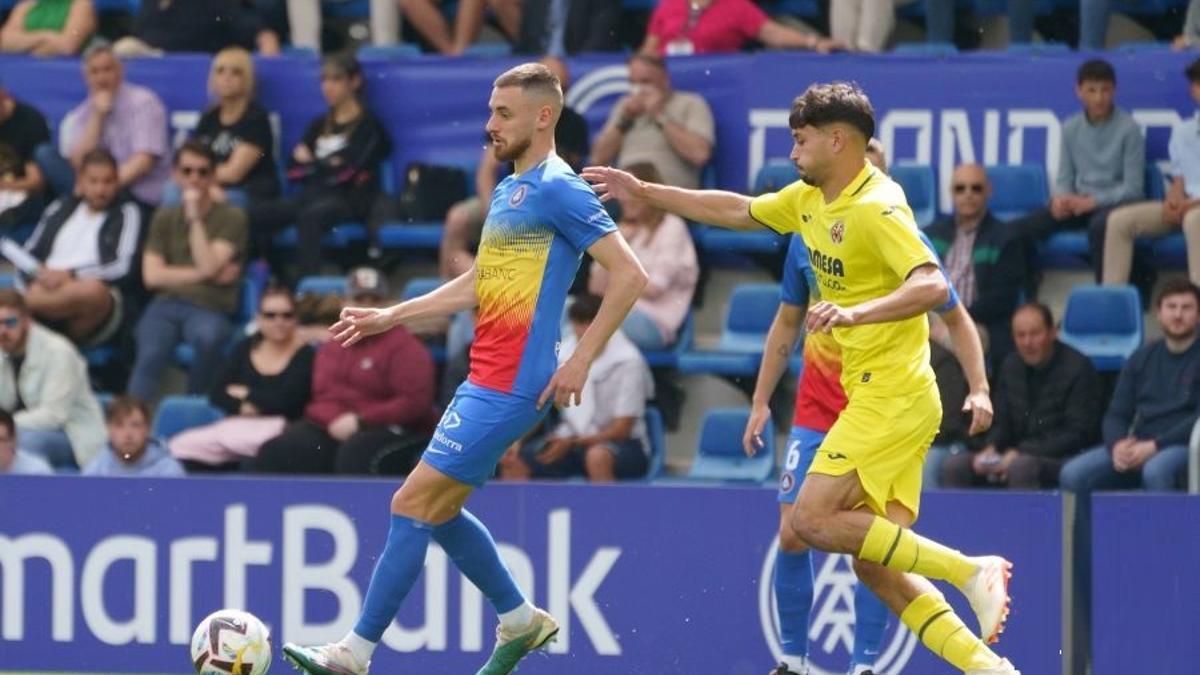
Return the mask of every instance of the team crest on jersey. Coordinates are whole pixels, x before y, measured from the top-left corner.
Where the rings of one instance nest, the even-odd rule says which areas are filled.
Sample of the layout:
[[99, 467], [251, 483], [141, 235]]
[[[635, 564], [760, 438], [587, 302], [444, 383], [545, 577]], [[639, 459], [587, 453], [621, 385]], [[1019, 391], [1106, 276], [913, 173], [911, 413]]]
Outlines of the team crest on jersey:
[[509, 199], [509, 204], [511, 207], [515, 207], [521, 204], [524, 200], [527, 194], [527, 187], [524, 185], [519, 185]]
[[839, 220], [832, 225], [830, 229], [830, 236], [833, 243], [838, 244], [842, 243], [845, 233], [845, 227], [844, 222]]
[[785, 493], [790, 492], [795, 485], [795, 477], [791, 471], [785, 471], [780, 480], [779, 491]]

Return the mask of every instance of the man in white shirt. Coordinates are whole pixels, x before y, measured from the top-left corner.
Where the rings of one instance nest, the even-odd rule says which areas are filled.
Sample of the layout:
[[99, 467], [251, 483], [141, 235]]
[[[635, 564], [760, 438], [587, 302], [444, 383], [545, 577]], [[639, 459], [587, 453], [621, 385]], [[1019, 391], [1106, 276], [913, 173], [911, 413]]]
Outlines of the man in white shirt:
[[77, 182], [77, 194], [60, 197], [48, 207], [25, 248], [39, 263], [26, 288], [26, 301], [35, 318], [64, 334], [78, 345], [99, 344], [113, 336], [120, 324], [124, 305], [122, 291], [135, 281], [133, 262], [137, 251], [141, 220], [140, 211], [133, 201], [120, 196], [117, 161], [106, 149], [95, 149], [83, 155]]

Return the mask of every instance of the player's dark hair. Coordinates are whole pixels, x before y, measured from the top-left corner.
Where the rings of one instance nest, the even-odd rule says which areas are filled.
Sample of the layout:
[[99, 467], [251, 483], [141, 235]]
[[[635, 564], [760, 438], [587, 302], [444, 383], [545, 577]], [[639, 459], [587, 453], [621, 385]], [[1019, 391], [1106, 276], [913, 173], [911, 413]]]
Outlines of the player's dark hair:
[[602, 300], [600, 297], [589, 293], [578, 294], [568, 310], [568, 318], [572, 323], [589, 324], [595, 319], [598, 314]]
[[1158, 292], [1155, 302], [1156, 309], [1160, 308], [1165, 298], [1175, 295], [1186, 294], [1191, 294], [1200, 305], [1200, 289], [1186, 278], [1173, 278], [1163, 283]]
[[149, 409], [146, 403], [140, 399], [131, 395], [123, 394], [112, 399], [107, 408], [106, 413], [106, 422], [112, 424], [125, 419], [134, 412], [140, 412], [148, 424], [150, 421], [150, 416]]
[[554, 102], [556, 112], [562, 111], [563, 103], [562, 83], [552, 69], [542, 64], [530, 62], [518, 65], [501, 74], [494, 82], [495, 88], [517, 87], [526, 92], [533, 92], [551, 97]]
[[6, 410], [0, 409], [0, 426], [4, 427], [8, 431], [9, 439], [15, 439], [15, 421], [11, 413]]
[[789, 125], [793, 130], [808, 126], [821, 127], [834, 123], [846, 123], [862, 133], [864, 140], [872, 138], [875, 132], [875, 121], [873, 108], [868, 97], [857, 84], [845, 82], [832, 82], [812, 85], [800, 96], [794, 100], [789, 118]]
[[1043, 303], [1035, 301], [1029, 301], [1018, 307], [1014, 314], [1025, 310], [1034, 311], [1042, 318], [1044, 326], [1049, 329], [1054, 327], [1054, 319], [1052, 311], [1048, 306]]
[[1189, 81], [1193, 83], [1200, 83], [1200, 58], [1194, 61], [1186, 68], [1184, 72]]
[[81, 160], [80, 167], [81, 174], [87, 167], [95, 165], [102, 165], [110, 168], [114, 171], [118, 171], [118, 164], [114, 156], [108, 149], [101, 147], [97, 147], [84, 154]]
[[1077, 72], [1077, 84], [1081, 85], [1085, 82], [1106, 82], [1116, 85], [1116, 75], [1113, 66], [1108, 62], [1102, 59], [1092, 59], [1081, 64]]
[[24, 298], [21, 293], [13, 289], [0, 289], [0, 308], [6, 308], [11, 309], [22, 315], [28, 315], [29, 313], [27, 305]]
[[197, 139], [190, 139], [186, 141], [175, 151], [173, 159], [173, 166], [178, 167], [184, 155], [189, 154], [204, 158], [207, 162], [211, 170], [217, 166], [217, 158], [212, 148], [207, 144]]

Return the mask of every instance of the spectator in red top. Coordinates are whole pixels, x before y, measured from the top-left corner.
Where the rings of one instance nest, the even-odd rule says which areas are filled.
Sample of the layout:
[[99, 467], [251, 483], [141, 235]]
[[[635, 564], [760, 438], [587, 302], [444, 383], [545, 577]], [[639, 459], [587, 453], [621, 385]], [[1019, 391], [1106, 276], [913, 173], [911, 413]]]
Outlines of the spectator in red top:
[[659, 55], [682, 55], [737, 52], [748, 42], [757, 41], [774, 48], [808, 49], [823, 53], [846, 48], [841, 42], [815, 34], [799, 31], [771, 19], [752, 0], [661, 0], [651, 16], [646, 38], [639, 51]]
[[[280, 435], [263, 444], [250, 469], [265, 473], [407, 474], [423, 450], [440, 415], [434, 404], [435, 366], [425, 346], [404, 329], [396, 329], [345, 348], [333, 340], [321, 346], [315, 358], [312, 394], [303, 419], [288, 426]], [[389, 303], [385, 281], [377, 270], [359, 267], [350, 274], [350, 295], [353, 305], [382, 306]]]

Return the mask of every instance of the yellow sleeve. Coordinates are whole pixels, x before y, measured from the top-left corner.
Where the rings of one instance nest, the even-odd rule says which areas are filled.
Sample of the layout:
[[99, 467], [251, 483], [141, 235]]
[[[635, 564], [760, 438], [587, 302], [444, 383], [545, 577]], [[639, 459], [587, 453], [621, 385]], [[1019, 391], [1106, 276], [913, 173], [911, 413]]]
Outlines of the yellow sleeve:
[[792, 232], [799, 232], [800, 228], [799, 217], [797, 211], [797, 204], [805, 184], [799, 180], [777, 192], [764, 194], [756, 197], [752, 200], [749, 211], [752, 218], [763, 225], [781, 234], [786, 234]]
[[906, 205], [889, 206], [881, 203], [867, 203], [857, 207], [855, 215], [860, 219], [869, 219], [874, 223], [871, 228], [872, 238], [885, 265], [894, 272], [899, 279], [904, 281], [915, 268], [929, 264], [939, 264], [933, 253], [922, 241], [910, 208]]

